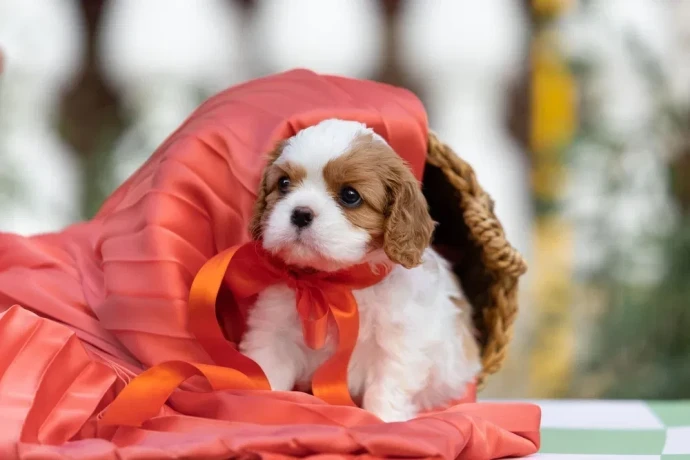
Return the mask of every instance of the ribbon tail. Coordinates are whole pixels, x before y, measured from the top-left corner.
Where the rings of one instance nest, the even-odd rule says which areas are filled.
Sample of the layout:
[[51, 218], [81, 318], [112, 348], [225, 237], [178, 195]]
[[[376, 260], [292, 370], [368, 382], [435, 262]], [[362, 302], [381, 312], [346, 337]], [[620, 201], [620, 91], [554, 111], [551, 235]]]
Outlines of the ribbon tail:
[[301, 319], [302, 332], [305, 343], [311, 350], [320, 350], [325, 344], [328, 331], [328, 308], [325, 308], [326, 302], [325, 298], [318, 291], [314, 292], [308, 289], [298, 289], [296, 293], [298, 313]]
[[[312, 383], [312, 391], [315, 396], [330, 404], [350, 406], [356, 406], [351, 397], [348, 386], [348, 365], [357, 340], [359, 329], [359, 316], [356, 301], [351, 291], [343, 289], [334, 294], [338, 297], [331, 296], [327, 299], [338, 330], [338, 342], [335, 354], [323, 364], [319, 368], [314, 375]], [[330, 301], [337, 299], [337, 303]]]
[[[241, 265], [252, 264], [255, 247], [250, 244], [231, 248], [213, 257], [202, 266], [191, 286], [188, 305], [189, 313], [188, 321], [189, 329], [217, 366], [205, 364], [193, 364], [180, 361], [172, 361], [160, 364], [149, 369], [138, 376], [120, 392], [107, 409], [101, 423], [132, 426], [140, 426], [145, 421], [157, 415], [173, 392], [188, 378], [197, 375], [204, 377], [209, 381], [214, 390], [228, 389], [247, 390], [271, 390], [270, 385], [263, 371], [257, 363], [240, 353], [225, 337], [216, 317], [216, 301], [231, 263], [238, 254], [240, 259], [245, 258]], [[254, 291], [262, 285], [258, 282], [253, 284], [243, 273], [237, 273], [237, 287], [244, 289], [245, 293]]]
[[263, 371], [257, 363], [240, 353], [225, 337], [221, 329], [216, 316], [216, 302], [227, 271], [235, 257], [244, 248], [240, 246], [231, 248], [213, 257], [202, 266], [195, 278], [190, 289], [188, 305], [188, 324], [191, 332], [216, 364], [236, 370], [246, 375], [256, 383], [257, 387], [264, 389], [270, 389], [270, 385]]
[[160, 411], [174, 391], [186, 380], [193, 376], [200, 376], [205, 378], [214, 390], [232, 389], [241, 390], [257, 390], [256, 383], [251, 379], [237, 370], [222, 367], [200, 364], [195, 364], [182, 361], [168, 361], [153, 367], [142, 373], [123, 389], [108, 407], [99, 423], [103, 425], [117, 425], [139, 427], [146, 421], [158, 415]]

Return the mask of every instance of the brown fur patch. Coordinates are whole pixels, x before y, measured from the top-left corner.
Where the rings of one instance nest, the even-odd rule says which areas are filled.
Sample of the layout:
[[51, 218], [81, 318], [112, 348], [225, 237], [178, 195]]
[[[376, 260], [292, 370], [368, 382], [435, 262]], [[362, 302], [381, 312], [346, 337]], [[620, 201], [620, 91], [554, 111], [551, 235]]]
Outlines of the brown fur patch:
[[384, 178], [387, 168], [385, 158], [398, 157], [386, 144], [374, 143], [369, 138], [367, 142], [360, 141], [348, 152], [337, 158], [329, 161], [324, 168], [323, 175], [331, 195], [336, 202], [343, 187], [349, 186], [355, 189], [362, 198], [362, 204], [355, 208], [342, 207], [345, 215], [355, 226], [362, 228], [370, 233], [374, 247], [382, 247], [386, 209], [389, 201], [389, 192]]
[[323, 171], [324, 178], [334, 199], [338, 198], [341, 189], [345, 186], [351, 186], [362, 196], [363, 204], [356, 208], [343, 207], [346, 217], [355, 225], [368, 231], [376, 245], [383, 248], [389, 258], [394, 262], [409, 268], [420, 264], [422, 253], [430, 243], [434, 225], [429, 215], [426, 200], [419, 189], [419, 185], [408, 166], [389, 146], [374, 139], [372, 135], [365, 135], [356, 140], [349, 152], [328, 162]]

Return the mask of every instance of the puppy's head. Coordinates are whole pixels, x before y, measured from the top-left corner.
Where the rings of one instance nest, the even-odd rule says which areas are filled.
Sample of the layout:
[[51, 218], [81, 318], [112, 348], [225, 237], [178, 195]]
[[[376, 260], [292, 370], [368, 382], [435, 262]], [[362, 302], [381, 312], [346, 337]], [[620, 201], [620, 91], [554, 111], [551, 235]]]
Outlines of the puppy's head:
[[251, 227], [253, 238], [262, 240], [264, 248], [283, 259], [288, 264], [320, 270], [332, 271], [375, 259], [377, 254], [384, 254], [391, 261], [409, 268], [420, 264], [423, 251], [429, 245], [434, 226], [428, 212], [426, 201], [419, 189], [418, 183], [407, 165], [382, 138], [364, 125], [358, 122], [330, 119], [305, 129], [279, 145], [271, 155], [261, 183]]

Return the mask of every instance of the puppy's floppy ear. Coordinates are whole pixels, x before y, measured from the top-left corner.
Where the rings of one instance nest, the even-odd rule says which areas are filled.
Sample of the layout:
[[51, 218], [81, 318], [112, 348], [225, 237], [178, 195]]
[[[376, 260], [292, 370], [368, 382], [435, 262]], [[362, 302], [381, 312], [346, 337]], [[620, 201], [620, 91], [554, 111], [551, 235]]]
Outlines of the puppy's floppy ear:
[[407, 268], [411, 268], [421, 264], [423, 251], [430, 245], [435, 224], [429, 214], [427, 202], [420, 189], [417, 181], [407, 166], [403, 164], [400, 168], [396, 168], [395, 179], [390, 188], [391, 198], [386, 220], [384, 226], [384, 242], [383, 249], [390, 260]]
[[257, 193], [257, 198], [254, 205], [253, 214], [249, 225], [249, 229], [252, 239], [257, 240], [261, 239], [263, 228], [263, 220], [267, 205], [267, 196], [269, 192], [267, 181], [267, 173], [269, 169], [278, 158], [282, 152], [285, 145], [286, 141], [281, 141], [276, 146], [267, 156], [267, 162], [265, 167], [263, 173]]

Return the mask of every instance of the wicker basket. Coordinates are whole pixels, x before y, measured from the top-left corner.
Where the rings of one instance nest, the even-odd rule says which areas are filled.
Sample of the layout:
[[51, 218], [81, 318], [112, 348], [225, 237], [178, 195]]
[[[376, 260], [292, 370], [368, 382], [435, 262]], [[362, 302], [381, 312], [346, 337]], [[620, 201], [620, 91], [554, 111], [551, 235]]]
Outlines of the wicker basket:
[[[482, 370], [478, 378], [478, 387], [482, 386], [488, 376], [498, 371], [505, 360], [507, 346], [511, 339], [513, 325], [517, 311], [517, 294], [518, 278], [526, 272], [526, 264], [522, 257], [506, 240], [503, 228], [493, 212], [493, 202], [477, 181], [473, 169], [446, 145], [439, 141], [435, 134], [429, 133], [426, 167], [422, 182], [424, 194], [428, 201], [432, 218], [439, 224], [434, 237], [434, 246], [445, 248], [444, 253], [451, 261], [465, 293], [473, 308], [474, 323], [480, 334], [480, 343], [482, 350]], [[453, 195], [458, 201], [449, 200]]]

